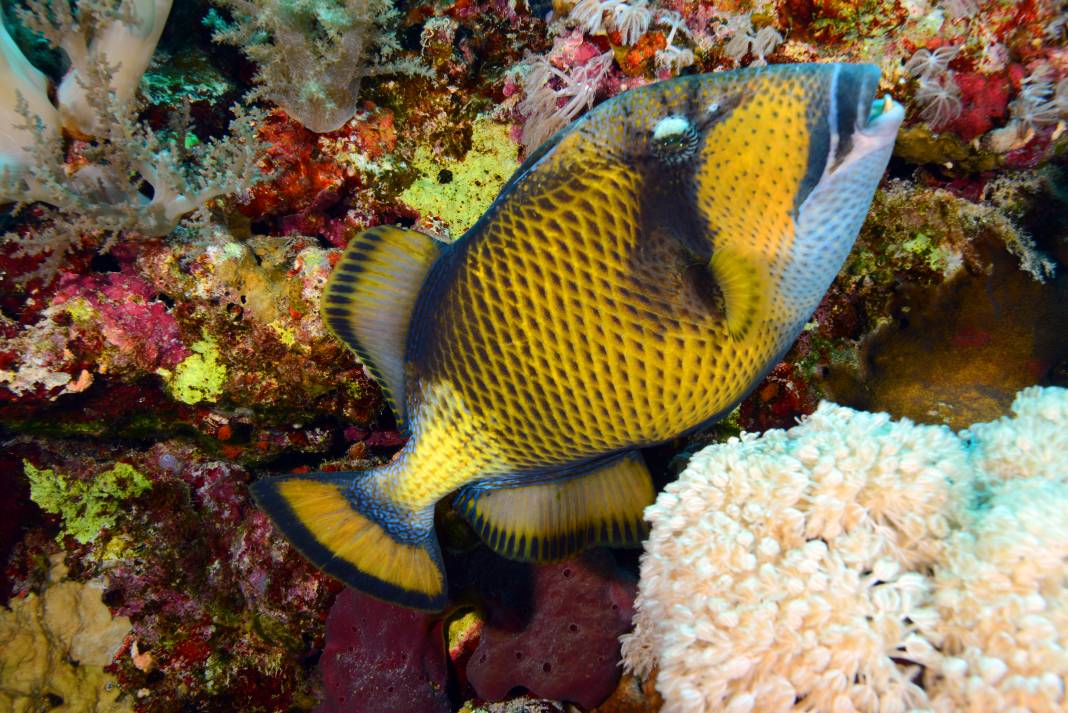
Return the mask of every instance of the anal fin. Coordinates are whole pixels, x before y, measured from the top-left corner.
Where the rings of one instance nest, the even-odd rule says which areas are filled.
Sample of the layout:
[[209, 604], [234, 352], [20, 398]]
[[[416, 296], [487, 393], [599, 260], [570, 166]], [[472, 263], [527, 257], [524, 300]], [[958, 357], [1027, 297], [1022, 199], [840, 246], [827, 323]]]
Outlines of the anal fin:
[[587, 471], [558, 476], [545, 482], [481, 483], [463, 488], [453, 504], [492, 549], [503, 556], [522, 561], [554, 561], [568, 558], [590, 547], [601, 545], [624, 547], [638, 547], [648, 532], [642, 516], [644, 508], [653, 502], [654, 492], [649, 472], [640, 455], [632, 453], [596, 464]]
[[321, 309], [324, 321], [335, 336], [355, 351], [372, 377], [378, 382], [400, 425], [405, 423], [405, 354], [410, 317], [428, 272], [440, 254], [440, 246], [433, 238], [418, 232], [391, 226], [379, 226], [363, 232], [352, 239], [332, 272], [324, 289]]

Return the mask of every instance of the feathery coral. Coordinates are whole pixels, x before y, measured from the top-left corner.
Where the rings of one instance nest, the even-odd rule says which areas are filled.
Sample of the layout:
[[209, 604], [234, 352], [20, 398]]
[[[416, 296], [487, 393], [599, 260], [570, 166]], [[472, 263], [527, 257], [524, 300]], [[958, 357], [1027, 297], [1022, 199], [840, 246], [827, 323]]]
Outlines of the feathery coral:
[[938, 710], [1061, 709], [1068, 666], [1068, 531], [1062, 515], [1068, 502], [1064, 441], [1068, 422], [1068, 390], [1033, 388], [1020, 393], [1014, 406], [1017, 417], [974, 427], [959, 438], [946, 428], [891, 421], [886, 414], [868, 414], [825, 403], [798, 428], [744, 436], [703, 450], [645, 513], [654, 526], [644, 556], [634, 632], [622, 638], [626, 668], [644, 676], [658, 666], [657, 688], [665, 698], [665, 711]]
[[[217, 197], [248, 188], [261, 178], [256, 161], [263, 147], [256, 135], [257, 111], [247, 112], [239, 105], [233, 107], [232, 136], [198, 144], [189, 130], [187, 114], [168, 132], [157, 132], [138, 118], [141, 107], [134, 93], [166, 18], [170, 3], [136, 3], [138, 11], [145, 12], [151, 27], [138, 24], [127, 4], [81, 3], [75, 16], [68, 1], [45, 4], [37, 0], [19, 16], [71, 59], [72, 67], [58, 93], [59, 107], [52, 106], [43, 75], [34, 69], [4, 29], [0, 42], [3, 58], [0, 67], [18, 78], [12, 90], [0, 91], [0, 101], [15, 102], [0, 107], [0, 120], [9, 124], [0, 128], [0, 170], [0, 204], [15, 202], [18, 208], [39, 200], [56, 209], [45, 212], [51, 223], [28, 237], [8, 232], [1, 240], [17, 245], [16, 256], [49, 254], [35, 274], [50, 277], [57, 272], [67, 252], [94, 238], [100, 252], [108, 252], [120, 237], [154, 237], [169, 234], [183, 218]], [[82, 152], [87, 165], [69, 167], [59, 118], [70, 128], [92, 136]], [[113, 67], [111, 53], [129, 51], [129, 56]], [[77, 89], [63, 90], [68, 80]]]
[[553, 66], [549, 59], [542, 56], [534, 56], [529, 59], [529, 69], [523, 81], [525, 97], [520, 104], [520, 110], [528, 117], [523, 129], [522, 143], [531, 151], [591, 106], [596, 96], [598, 86], [610, 67], [613, 59], [612, 51], [608, 51], [591, 59], [582, 65], [572, 68], [570, 73], [566, 73]]
[[236, 45], [258, 66], [259, 93], [282, 107], [285, 112], [310, 130], [320, 133], [337, 130], [355, 114], [360, 83], [364, 76], [393, 72], [430, 75], [429, 69], [413, 59], [391, 59], [400, 48], [388, 28], [399, 15], [390, 0], [276, 0], [268, 2], [253, 2], [249, 0], [214, 0], [216, 4], [229, 9], [235, 22], [228, 24], [216, 18], [215, 41]]

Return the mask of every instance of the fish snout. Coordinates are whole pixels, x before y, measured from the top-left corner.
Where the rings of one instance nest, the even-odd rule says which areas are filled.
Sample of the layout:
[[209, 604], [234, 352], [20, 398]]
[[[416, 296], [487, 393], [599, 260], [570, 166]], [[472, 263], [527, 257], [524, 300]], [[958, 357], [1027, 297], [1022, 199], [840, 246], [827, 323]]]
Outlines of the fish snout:
[[892, 146], [904, 117], [904, 108], [887, 95], [877, 99], [880, 74], [877, 67], [869, 64], [855, 65], [842, 65], [834, 84], [832, 107], [832, 125], [835, 130], [835, 154], [832, 158], [832, 168], [836, 171], [875, 152], [881, 152]]

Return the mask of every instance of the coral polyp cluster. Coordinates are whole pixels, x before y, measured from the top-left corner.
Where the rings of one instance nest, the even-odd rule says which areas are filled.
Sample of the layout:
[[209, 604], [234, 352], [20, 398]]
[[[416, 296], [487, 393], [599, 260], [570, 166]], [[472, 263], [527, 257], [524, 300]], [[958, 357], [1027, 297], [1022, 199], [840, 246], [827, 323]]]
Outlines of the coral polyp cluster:
[[1018, 395], [1011, 416], [955, 435], [945, 427], [923, 426], [825, 404], [795, 429], [746, 435], [702, 451], [646, 512], [653, 528], [643, 559], [635, 631], [624, 637], [625, 666], [644, 676], [657, 668], [656, 682], [668, 711], [743, 710], [1028, 710], [1054, 711], [1063, 708], [1068, 673], [1065, 572], [1068, 536], [1061, 514], [1068, 498], [1063, 466], [1064, 427], [1068, 413], [1068, 390], [1031, 388]]

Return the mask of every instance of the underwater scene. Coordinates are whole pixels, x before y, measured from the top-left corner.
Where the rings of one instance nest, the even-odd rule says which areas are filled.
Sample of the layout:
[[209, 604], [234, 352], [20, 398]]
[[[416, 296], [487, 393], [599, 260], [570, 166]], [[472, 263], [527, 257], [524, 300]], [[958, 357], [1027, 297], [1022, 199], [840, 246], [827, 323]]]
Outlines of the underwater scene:
[[1037, 0], [0, 0], [0, 713], [655, 713], [997, 713], [1068, 712], [1068, 2]]

